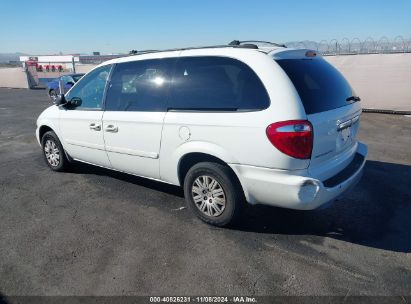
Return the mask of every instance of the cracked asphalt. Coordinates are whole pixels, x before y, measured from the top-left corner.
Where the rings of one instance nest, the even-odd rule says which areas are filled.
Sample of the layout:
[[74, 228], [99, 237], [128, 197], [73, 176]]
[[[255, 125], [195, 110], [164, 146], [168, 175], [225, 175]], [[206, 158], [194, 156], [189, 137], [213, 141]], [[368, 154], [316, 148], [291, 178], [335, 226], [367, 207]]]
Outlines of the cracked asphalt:
[[34, 135], [36, 117], [50, 104], [44, 91], [0, 89], [0, 293], [7, 296], [22, 295], [340, 295], [411, 295], [411, 117], [363, 113], [359, 138], [369, 145], [370, 152], [363, 179], [355, 189], [328, 209], [305, 212], [258, 206], [250, 208], [242, 223], [233, 229], [214, 228], [199, 221], [186, 209], [181, 189], [136, 177], [86, 165], [77, 164], [69, 173], [52, 173], [44, 162]]

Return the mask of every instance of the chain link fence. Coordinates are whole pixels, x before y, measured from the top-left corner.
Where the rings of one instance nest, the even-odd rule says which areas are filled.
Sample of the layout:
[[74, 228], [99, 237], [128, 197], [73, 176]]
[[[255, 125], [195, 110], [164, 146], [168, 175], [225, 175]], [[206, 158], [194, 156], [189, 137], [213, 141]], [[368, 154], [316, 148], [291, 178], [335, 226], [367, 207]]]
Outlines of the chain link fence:
[[305, 49], [311, 49], [315, 50], [323, 55], [344, 55], [367, 54], [376, 54], [399, 53], [411, 53], [411, 38], [405, 38], [402, 36], [397, 36], [391, 39], [384, 36], [376, 40], [375, 38], [369, 37], [363, 40], [358, 38], [344, 38], [340, 40], [336, 39], [324, 40], [318, 42], [312, 41], [308, 41], [292, 42], [286, 43], [286, 46], [290, 48]]

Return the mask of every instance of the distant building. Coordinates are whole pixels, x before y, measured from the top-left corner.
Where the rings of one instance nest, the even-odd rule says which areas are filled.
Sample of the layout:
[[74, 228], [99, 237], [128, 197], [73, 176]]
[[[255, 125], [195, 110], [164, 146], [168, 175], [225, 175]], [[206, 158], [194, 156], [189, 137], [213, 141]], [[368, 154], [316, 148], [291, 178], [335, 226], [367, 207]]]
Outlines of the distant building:
[[78, 54], [70, 55], [52, 55], [20, 56], [20, 61], [25, 68], [27, 63], [31, 64], [35, 63], [43, 71], [48, 66], [50, 71], [54, 65], [56, 70], [58, 66], [64, 71], [71, 72], [75, 72], [75, 64], [97, 64], [108, 60], [125, 56], [120, 54], [114, 55], [100, 55], [100, 52], [94, 52], [93, 55], [82, 55]]
[[128, 55], [95, 55], [100, 52], [94, 52], [94, 55], [82, 55], [78, 54], [66, 55], [35, 55], [19, 56], [20, 62], [29, 75], [29, 87], [40, 87], [45, 85], [50, 81], [62, 75], [79, 72], [76, 67], [82, 72], [87, 71], [92, 68], [92, 66], [111, 59], [122, 57]]

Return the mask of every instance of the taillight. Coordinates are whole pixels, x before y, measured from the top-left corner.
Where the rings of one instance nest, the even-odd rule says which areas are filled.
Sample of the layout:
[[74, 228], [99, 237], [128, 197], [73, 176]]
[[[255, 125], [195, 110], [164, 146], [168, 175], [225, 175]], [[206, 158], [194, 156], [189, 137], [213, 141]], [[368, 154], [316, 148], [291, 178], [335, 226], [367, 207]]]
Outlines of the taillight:
[[291, 120], [289, 121], [285, 121], [274, 123], [268, 126], [266, 130], [267, 137], [276, 148], [282, 152], [292, 157], [300, 159], [310, 159], [313, 146], [313, 128], [310, 122], [305, 120]]

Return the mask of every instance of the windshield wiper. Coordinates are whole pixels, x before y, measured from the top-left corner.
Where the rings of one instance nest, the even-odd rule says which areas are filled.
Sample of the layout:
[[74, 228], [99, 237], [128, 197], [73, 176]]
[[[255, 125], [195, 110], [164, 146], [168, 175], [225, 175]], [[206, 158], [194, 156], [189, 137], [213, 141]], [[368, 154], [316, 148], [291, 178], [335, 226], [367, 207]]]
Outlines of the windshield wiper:
[[361, 101], [361, 98], [357, 96], [351, 96], [350, 98], [349, 96], [346, 100], [347, 102], [351, 101], [358, 102], [356, 101]]

